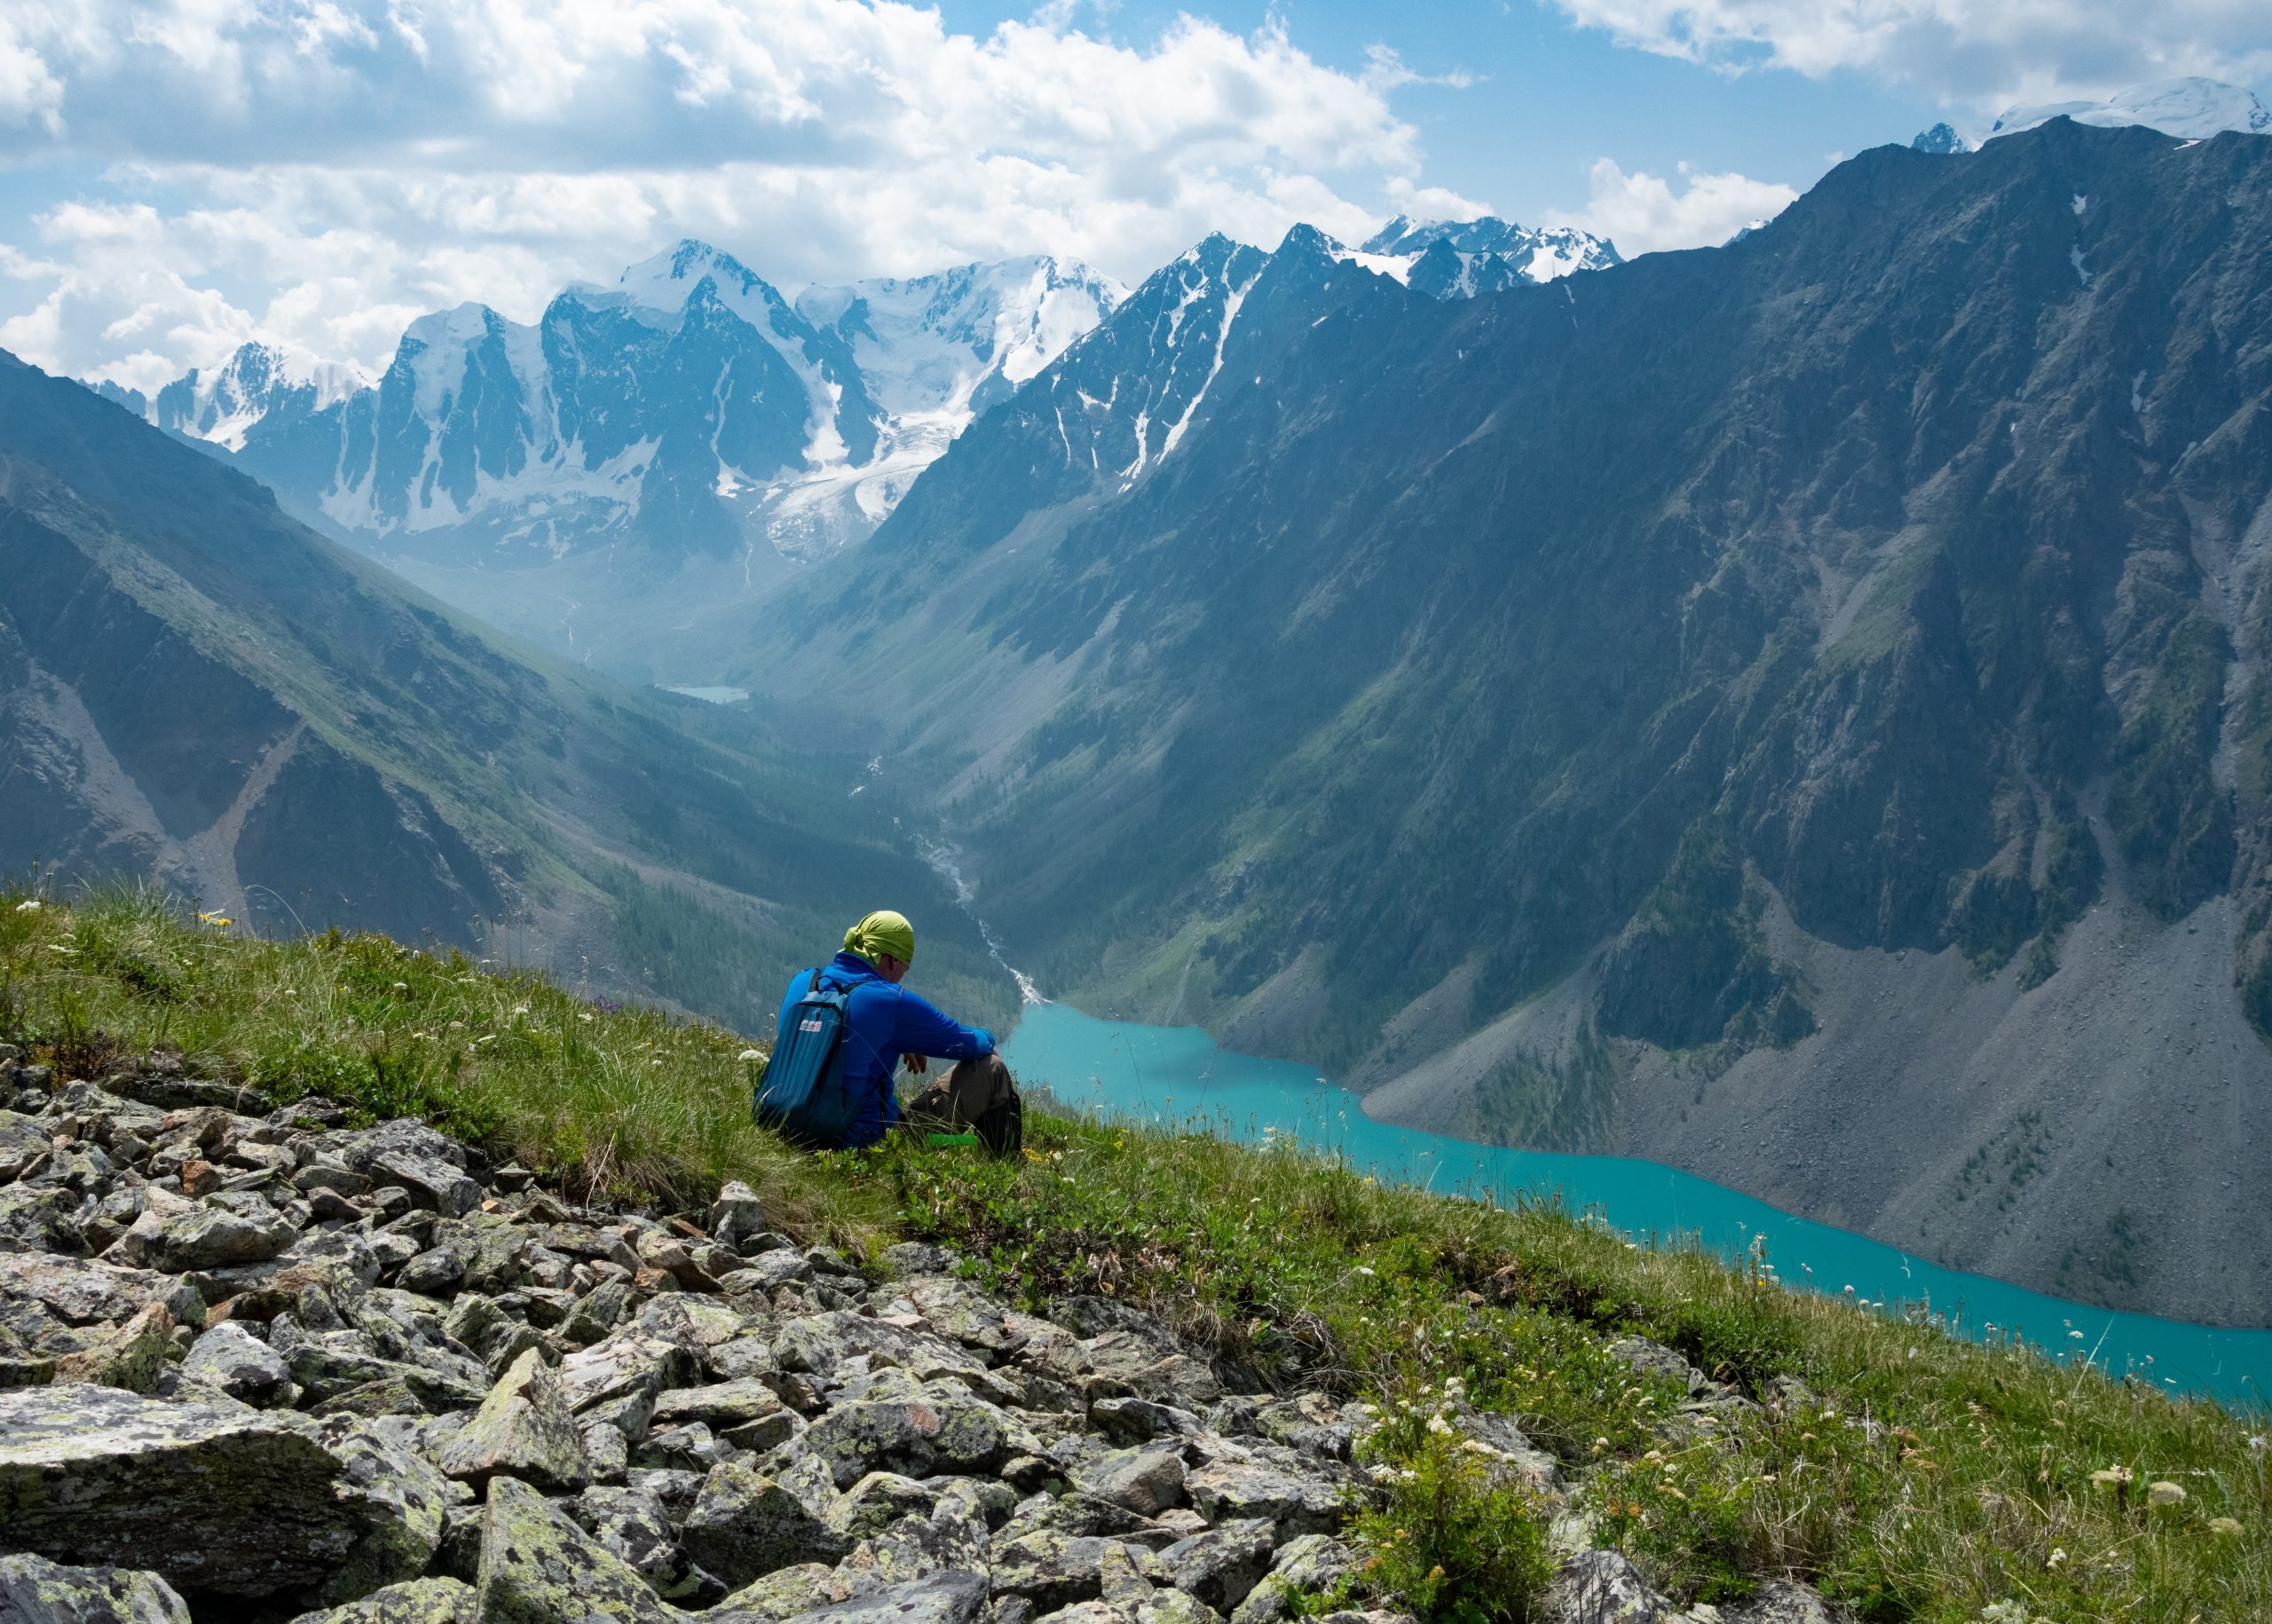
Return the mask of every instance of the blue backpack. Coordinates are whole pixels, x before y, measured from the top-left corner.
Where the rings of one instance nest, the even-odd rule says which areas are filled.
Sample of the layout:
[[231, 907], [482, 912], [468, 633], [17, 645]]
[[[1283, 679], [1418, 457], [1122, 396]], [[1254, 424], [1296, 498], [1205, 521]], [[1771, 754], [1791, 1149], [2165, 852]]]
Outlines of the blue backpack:
[[793, 1006], [790, 1021], [780, 1032], [753, 1098], [755, 1119], [793, 1141], [822, 1147], [841, 1145], [849, 1130], [858, 1105], [844, 1086], [845, 1043], [848, 1029], [848, 989], [826, 985], [824, 967], [815, 967], [808, 993]]

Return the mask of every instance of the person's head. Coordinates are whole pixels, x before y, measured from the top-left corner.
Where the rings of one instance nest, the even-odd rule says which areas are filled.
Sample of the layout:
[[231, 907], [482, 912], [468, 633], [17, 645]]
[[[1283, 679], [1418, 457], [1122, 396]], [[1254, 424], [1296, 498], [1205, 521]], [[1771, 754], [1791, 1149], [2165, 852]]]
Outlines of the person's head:
[[869, 913], [846, 933], [844, 949], [868, 960], [888, 982], [898, 983], [911, 964], [915, 945], [913, 927], [904, 916], [890, 910]]

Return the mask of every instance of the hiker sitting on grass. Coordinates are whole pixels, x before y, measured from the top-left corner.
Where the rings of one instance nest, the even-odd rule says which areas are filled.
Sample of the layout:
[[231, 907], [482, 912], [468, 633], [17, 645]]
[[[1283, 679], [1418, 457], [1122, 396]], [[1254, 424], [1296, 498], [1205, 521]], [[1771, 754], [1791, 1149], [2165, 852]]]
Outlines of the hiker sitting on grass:
[[846, 934], [843, 949], [830, 964], [801, 973], [791, 981], [777, 1016], [777, 1042], [757, 1103], [758, 1116], [792, 1139], [816, 1148], [862, 1147], [878, 1143], [900, 1117], [892, 1080], [903, 1055], [910, 1071], [921, 1073], [928, 1055], [966, 1061], [992, 1055], [996, 1044], [990, 1031], [961, 1025], [899, 984], [913, 959], [914, 933], [911, 922], [895, 911], [870, 912]]

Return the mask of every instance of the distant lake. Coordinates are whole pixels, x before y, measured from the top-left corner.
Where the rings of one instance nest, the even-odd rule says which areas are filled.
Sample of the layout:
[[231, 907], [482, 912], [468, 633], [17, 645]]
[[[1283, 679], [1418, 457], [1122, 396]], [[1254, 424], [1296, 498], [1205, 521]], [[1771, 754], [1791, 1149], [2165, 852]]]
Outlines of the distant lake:
[[1377, 1122], [1364, 1115], [1360, 1098], [1300, 1064], [1222, 1051], [1203, 1029], [1135, 1025], [1091, 1017], [1061, 1003], [1029, 1005], [1003, 1052], [1024, 1084], [1045, 1084], [1066, 1105], [1170, 1124], [1204, 1125], [1233, 1139], [1297, 1139], [1311, 1148], [1341, 1155], [1358, 1171], [1448, 1194], [1558, 1199], [1572, 1212], [1592, 1215], [1637, 1242], [1692, 1234], [1716, 1253], [1736, 1261], [1763, 1234], [1766, 1258], [1787, 1285], [1889, 1305], [1924, 1304], [1973, 1337], [2014, 1329], [2061, 1361], [2089, 1357], [2110, 1372], [2260, 1409], [2272, 1390], [2272, 1330], [2231, 1330], [2094, 1308], [1937, 1266], [1860, 1235], [1801, 1218], [1700, 1178], [1645, 1160], [1510, 1150]]

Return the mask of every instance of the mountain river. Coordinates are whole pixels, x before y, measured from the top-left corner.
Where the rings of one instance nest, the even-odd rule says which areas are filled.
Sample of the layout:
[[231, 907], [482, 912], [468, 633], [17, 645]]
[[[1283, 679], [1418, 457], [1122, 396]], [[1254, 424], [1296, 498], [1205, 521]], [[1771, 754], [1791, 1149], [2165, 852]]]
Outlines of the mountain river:
[[1378, 1122], [1365, 1115], [1361, 1099], [1301, 1064], [1222, 1051], [1203, 1029], [1138, 1025], [1092, 1017], [1061, 1003], [1035, 1001], [1030, 981], [1018, 977], [1030, 999], [1004, 1052], [1023, 1084], [1046, 1085], [1061, 1103], [1109, 1116], [1209, 1128], [1233, 1139], [1298, 1141], [1380, 1178], [1501, 1202], [1552, 1199], [1643, 1245], [1692, 1239], [1732, 1261], [1758, 1249], [1786, 1284], [1866, 1302], [1873, 1312], [1929, 1313], [1974, 1338], [2019, 1335], [2063, 1361], [2083, 1360], [2178, 1391], [2205, 1392], [2260, 1413], [2272, 1391], [2272, 1330], [2228, 1329], [2098, 1309], [1942, 1267], [1852, 1233], [1803, 1219], [1708, 1180], [1645, 1160], [1504, 1149]]

